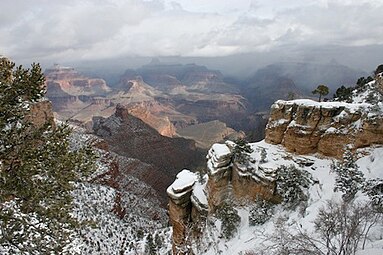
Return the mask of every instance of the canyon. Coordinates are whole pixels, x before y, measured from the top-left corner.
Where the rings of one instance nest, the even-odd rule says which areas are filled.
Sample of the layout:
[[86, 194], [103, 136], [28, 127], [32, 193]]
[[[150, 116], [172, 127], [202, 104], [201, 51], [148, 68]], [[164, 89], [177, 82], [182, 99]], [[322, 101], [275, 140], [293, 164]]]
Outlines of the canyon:
[[184, 128], [195, 124], [218, 120], [224, 122], [229, 126], [239, 130], [236, 124], [239, 119], [243, 119], [247, 113], [246, 99], [238, 94], [233, 86], [224, 82], [222, 74], [217, 71], [209, 70], [205, 67], [194, 65], [169, 65], [152, 63], [137, 70], [127, 70], [120, 78], [119, 82], [111, 88], [107, 86], [103, 80], [88, 78], [78, 73], [72, 68], [56, 66], [46, 70], [46, 76], [47, 96], [52, 102], [58, 119], [71, 121], [92, 130], [92, 116], [109, 117], [114, 113], [117, 104], [123, 105], [129, 110], [130, 114], [139, 118], [165, 136], [172, 137], [176, 135], [178, 129]]
[[[334, 188], [323, 187], [332, 185], [331, 177], [334, 160], [342, 160], [347, 150], [351, 151], [358, 159], [365, 174], [371, 178], [381, 175], [381, 166], [375, 162], [375, 155], [381, 155], [383, 142], [383, 94], [381, 90], [381, 73], [363, 87], [355, 89], [352, 95], [352, 103], [338, 102], [318, 102], [307, 99], [301, 99], [289, 101], [278, 100], [272, 106], [268, 123], [266, 127], [266, 137], [264, 141], [247, 144], [251, 150], [240, 152], [246, 155], [244, 160], [238, 157], [238, 144], [230, 141], [220, 144], [214, 144], [210, 149], [207, 156], [207, 173], [194, 173], [186, 169], [179, 172], [175, 180], [167, 189], [169, 200], [168, 212], [173, 229], [172, 244], [173, 254], [213, 254], [220, 250], [243, 252], [247, 241], [254, 239], [254, 235], [259, 235], [260, 240], [265, 237], [241, 223], [241, 228], [250, 240], [241, 240], [241, 234], [229, 243], [242, 243], [237, 247], [232, 247], [222, 240], [222, 228], [223, 220], [216, 223], [220, 210], [228, 204], [243, 214], [259, 201], [267, 201], [272, 204], [280, 204], [284, 195], [278, 191], [277, 173], [287, 166], [306, 171], [312, 178], [312, 191], [307, 195], [315, 197], [317, 203], [323, 195], [327, 198], [333, 196]], [[298, 216], [295, 220], [304, 222], [304, 217], [317, 210], [315, 205], [309, 209], [310, 205], [304, 205], [303, 220]], [[211, 234], [221, 229], [221, 233], [218, 237]], [[253, 243], [253, 249], [258, 246]], [[215, 244], [217, 241], [221, 246]], [[242, 220], [247, 220], [238, 216]]]

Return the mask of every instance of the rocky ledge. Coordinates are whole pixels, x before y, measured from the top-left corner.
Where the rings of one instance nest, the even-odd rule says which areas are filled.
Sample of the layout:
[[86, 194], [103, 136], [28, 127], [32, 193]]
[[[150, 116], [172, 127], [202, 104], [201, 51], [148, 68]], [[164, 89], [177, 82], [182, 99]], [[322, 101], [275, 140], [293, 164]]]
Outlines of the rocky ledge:
[[285, 101], [279, 100], [273, 104], [269, 120], [266, 129], [266, 142], [273, 144], [282, 144], [288, 151], [300, 154], [304, 154], [319, 153], [323, 155], [340, 158], [343, 154], [345, 148], [348, 144], [354, 149], [383, 143], [383, 119], [380, 111], [374, 111], [374, 106], [366, 103], [351, 104], [340, 102], [323, 102], [321, 103], [310, 100], [301, 100]]
[[[173, 254], [190, 254], [190, 250], [191, 240], [200, 237], [205, 229], [206, 217], [215, 212], [217, 208], [227, 201], [231, 201], [239, 204], [248, 201], [254, 201], [261, 198], [271, 200], [276, 199], [275, 188], [275, 182], [268, 168], [264, 166], [259, 162], [254, 161], [250, 165], [246, 166], [240, 164], [234, 160], [233, 153], [235, 143], [228, 141], [224, 144], [214, 144], [210, 149], [207, 156], [207, 174], [203, 175], [198, 173], [193, 173], [188, 170], [181, 171], [172, 185], [168, 187], [167, 192], [169, 199], [169, 216], [173, 229]], [[258, 154], [255, 158], [259, 158]]]

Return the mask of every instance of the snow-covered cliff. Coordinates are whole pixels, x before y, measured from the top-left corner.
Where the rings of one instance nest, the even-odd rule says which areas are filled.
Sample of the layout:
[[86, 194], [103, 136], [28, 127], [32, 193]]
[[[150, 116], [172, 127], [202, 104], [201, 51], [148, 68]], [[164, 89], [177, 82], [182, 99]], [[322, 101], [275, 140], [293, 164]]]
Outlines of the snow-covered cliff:
[[[274, 104], [267, 128], [266, 140], [248, 144], [249, 148], [238, 157], [238, 144], [229, 141], [224, 144], [214, 144], [208, 152], [207, 174], [194, 174], [190, 171], [182, 172], [168, 190], [170, 202], [169, 216], [173, 225], [173, 254], [279, 254], [283, 251], [287, 254], [334, 254], [347, 247], [349, 254], [381, 254], [383, 250], [383, 224], [382, 220], [383, 186], [383, 106], [381, 94], [377, 90], [379, 83], [379, 75], [376, 81], [369, 82], [364, 88], [352, 92], [352, 103], [338, 102], [326, 102], [320, 103], [309, 100], [278, 101]], [[188, 183], [187, 190], [182, 190], [176, 195], [180, 183]], [[347, 234], [353, 227], [355, 235]], [[344, 221], [343, 226], [337, 224]], [[350, 224], [355, 220], [356, 224]]]

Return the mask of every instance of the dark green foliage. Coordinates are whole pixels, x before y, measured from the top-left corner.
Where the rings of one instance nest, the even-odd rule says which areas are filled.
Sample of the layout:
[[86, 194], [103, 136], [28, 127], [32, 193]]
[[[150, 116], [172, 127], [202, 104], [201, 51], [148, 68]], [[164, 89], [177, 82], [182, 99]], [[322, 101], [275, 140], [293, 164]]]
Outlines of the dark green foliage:
[[145, 248], [145, 254], [150, 255], [155, 255], [157, 254], [156, 250], [157, 250], [152, 236], [150, 233], [147, 235]]
[[333, 191], [339, 191], [343, 193], [342, 197], [345, 202], [351, 201], [355, 196], [359, 189], [360, 190], [365, 179], [362, 172], [358, 170], [358, 165], [354, 162], [356, 161], [353, 154], [348, 150], [346, 150], [343, 156], [342, 162], [334, 163], [331, 167], [333, 171], [337, 174], [335, 186]]
[[249, 154], [253, 152], [253, 150], [245, 139], [239, 139], [235, 141], [235, 146], [233, 150], [233, 157], [234, 161], [240, 164], [246, 165], [249, 164], [250, 159], [250, 155]]
[[337, 101], [351, 102], [351, 98], [353, 89], [353, 87], [346, 87], [342, 85], [341, 87], [336, 90], [336, 92], [333, 97]]
[[137, 240], [139, 240], [143, 238], [144, 237], [144, 233], [143, 229], [140, 228], [141, 229], [138, 229], [136, 233], [137, 237], [136, 235]]
[[376, 68], [376, 69], [374, 73], [376, 75], [383, 72], [383, 64], [382, 64], [380, 65]]
[[55, 128], [48, 123], [39, 127], [35, 126], [25, 117], [29, 111], [29, 106], [42, 98], [44, 93], [44, 79], [39, 64], [33, 64], [31, 69], [15, 68], [15, 64], [4, 58], [0, 58], [0, 185], [0, 249], [8, 249], [18, 253], [39, 254], [62, 253], [63, 248], [67, 245], [73, 235], [75, 228], [79, 226], [78, 222], [71, 217], [72, 201], [71, 192], [73, 188], [73, 182], [79, 179], [82, 174], [86, 174], [93, 166], [93, 156], [88, 148], [70, 151], [68, 137], [70, 133], [69, 127], [63, 125]]
[[236, 209], [234, 209], [232, 205], [228, 203], [223, 203], [217, 210], [216, 214], [217, 218], [221, 220], [222, 223], [221, 228], [221, 233], [222, 237], [228, 240], [232, 238], [237, 232], [237, 230], [241, 220]]
[[261, 148], [260, 151], [260, 163], [266, 163], [267, 161], [267, 153], [265, 148]]
[[383, 97], [383, 93], [381, 91], [377, 90], [372, 90], [374, 91], [370, 91], [366, 98], [366, 102], [372, 105], [370, 108], [371, 111], [376, 111], [376, 112], [380, 111], [379, 103], [382, 102]]
[[157, 233], [156, 232], [154, 239], [155, 245], [157, 248], [158, 250], [161, 246], [162, 248], [162, 246], [164, 242], [163, 237], [162, 237]]
[[357, 80], [356, 87], [359, 90], [357, 91], [362, 91], [367, 83], [368, 83], [374, 80], [373, 79], [371, 76], [366, 77], [368, 78], [362, 77], [361, 77]]
[[249, 219], [249, 224], [250, 226], [261, 225], [268, 221], [272, 216], [274, 212], [274, 204], [268, 201], [261, 199], [260, 198], [250, 210]]
[[305, 189], [308, 189], [312, 183], [312, 179], [311, 175], [307, 171], [298, 169], [293, 165], [286, 167], [287, 166], [282, 166], [278, 168], [276, 173], [277, 193], [282, 196], [283, 200], [282, 203], [289, 208], [293, 209], [297, 207], [301, 202], [306, 202], [308, 198], [305, 193]]
[[378, 211], [378, 212], [383, 213], [383, 179], [378, 178], [376, 179], [371, 179], [367, 181], [363, 184], [363, 192], [369, 197], [371, 201], [372, 207]]
[[322, 85], [318, 85], [318, 87], [314, 90], [311, 92], [314, 94], [319, 94], [319, 102], [321, 102], [322, 95], [323, 96], [328, 95], [329, 93], [329, 89], [326, 85], [320, 84]]

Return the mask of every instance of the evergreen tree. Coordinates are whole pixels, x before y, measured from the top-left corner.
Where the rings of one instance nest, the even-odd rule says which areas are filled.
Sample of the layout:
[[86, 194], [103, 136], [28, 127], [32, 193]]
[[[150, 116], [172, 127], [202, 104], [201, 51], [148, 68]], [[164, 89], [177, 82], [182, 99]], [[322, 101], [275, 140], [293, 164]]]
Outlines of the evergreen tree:
[[378, 74], [383, 72], [383, 64], [382, 64], [380, 65], [376, 68], [376, 69], [374, 73], [375, 75], [379, 75]]
[[320, 84], [322, 85], [318, 85], [318, 87], [314, 90], [311, 92], [314, 94], [319, 94], [319, 102], [321, 102], [322, 95], [323, 96], [324, 96], [328, 94], [329, 94], [329, 89], [326, 85]]
[[56, 127], [50, 123], [46, 123], [40, 126], [34, 125], [32, 119], [28, 116], [31, 105], [41, 101], [45, 92], [44, 83], [44, 77], [38, 64], [32, 64], [31, 69], [25, 69], [21, 66], [15, 67], [14, 63], [5, 58], [0, 58], [0, 254], [65, 254], [65, 249], [75, 235], [74, 229], [78, 226], [78, 222], [70, 216], [72, 198], [71, 193], [74, 182], [93, 167], [91, 152], [86, 148], [75, 151], [70, 151], [68, 138], [70, 131], [68, 127], [64, 125]]
[[238, 212], [231, 203], [227, 202], [225, 202], [218, 208], [216, 214], [217, 218], [221, 220], [221, 235], [227, 240], [232, 239], [237, 232], [238, 228], [240, 224], [241, 219], [239, 215], [238, 216]]
[[363, 91], [365, 89], [365, 85], [370, 82], [374, 80], [373, 79], [371, 76], [366, 77], [368, 78], [362, 77], [361, 77], [357, 80], [356, 87], [358, 90], [359, 91]]
[[247, 142], [243, 139], [239, 139], [235, 141], [235, 145], [233, 149], [233, 153], [234, 161], [240, 164], [244, 164], [243, 165], [249, 164], [250, 159], [250, 155], [249, 154], [253, 152], [253, 150]]
[[287, 96], [287, 100], [294, 100], [296, 98], [296, 94], [293, 92], [289, 92]]
[[266, 163], [267, 161], [267, 153], [265, 148], [261, 148], [260, 151], [260, 163]]
[[153, 237], [150, 233], [147, 235], [145, 249], [145, 253], [149, 255], [155, 255], [157, 254], [156, 250], [156, 246], [153, 240]]
[[363, 192], [368, 195], [371, 201], [372, 207], [378, 211], [378, 212], [383, 213], [383, 179], [377, 178], [375, 179], [371, 179], [367, 181], [363, 184]]
[[341, 87], [336, 90], [336, 92], [333, 97], [337, 100], [335, 101], [341, 101], [350, 102], [351, 100], [352, 93], [353, 89], [352, 87], [346, 87], [342, 85]]
[[164, 242], [163, 238], [157, 233], [156, 233], [154, 237], [154, 242], [157, 249], [158, 250], [160, 250]]
[[335, 180], [335, 184], [334, 191], [339, 191], [343, 192], [342, 198], [346, 202], [350, 202], [355, 196], [359, 189], [360, 190], [365, 179], [362, 172], [358, 170], [358, 166], [354, 157], [350, 150], [346, 150], [343, 156], [342, 162], [335, 163], [331, 166], [333, 171], [338, 175]]
[[258, 199], [255, 204], [250, 210], [249, 217], [249, 224], [250, 226], [261, 225], [263, 224], [271, 218], [274, 212], [274, 204], [268, 201], [262, 199]]
[[308, 189], [312, 183], [312, 179], [311, 175], [307, 171], [301, 170], [297, 168], [293, 165], [288, 167], [282, 166], [277, 169], [276, 175], [277, 193], [281, 195], [283, 199], [282, 203], [288, 207], [293, 209], [301, 203], [307, 201], [308, 197], [305, 193], [305, 189]]

